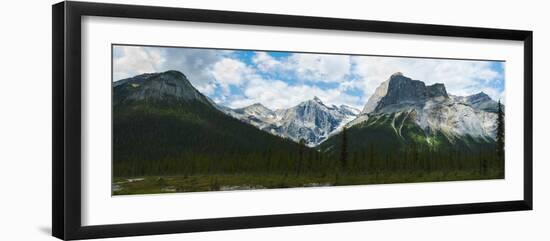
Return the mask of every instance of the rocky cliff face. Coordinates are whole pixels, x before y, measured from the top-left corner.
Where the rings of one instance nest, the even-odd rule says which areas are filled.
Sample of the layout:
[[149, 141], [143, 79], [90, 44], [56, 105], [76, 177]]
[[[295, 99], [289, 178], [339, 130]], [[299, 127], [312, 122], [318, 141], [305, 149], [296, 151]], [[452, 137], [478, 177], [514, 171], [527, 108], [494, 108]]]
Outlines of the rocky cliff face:
[[365, 115], [375, 110], [375, 109], [380, 101], [387, 93], [390, 80], [388, 79], [380, 84], [376, 89], [374, 93], [370, 96], [364, 108], [361, 113], [361, 114], [365, 114]]
[[422, 81], [412, 79], [404, 76], [400, 73], [395, 73], [390, 77], [386, 95], [381, 98], [379, 102], [378, 102], [374, 111], [381, 111], [385, 108], [392, 105], [404, 105], [402, 104], [411, 105], [422, 104], [428, 99], [437, 97], [448, 98], [447, 93], [443, 84], [435, 84], [427, 87]]
[[434, 98], [439, 97], [448, 98], [448, 95], [445, 88], [444, 84], [438, 83], [431, 85], [426, 87], [427, 95], [428, 98]]

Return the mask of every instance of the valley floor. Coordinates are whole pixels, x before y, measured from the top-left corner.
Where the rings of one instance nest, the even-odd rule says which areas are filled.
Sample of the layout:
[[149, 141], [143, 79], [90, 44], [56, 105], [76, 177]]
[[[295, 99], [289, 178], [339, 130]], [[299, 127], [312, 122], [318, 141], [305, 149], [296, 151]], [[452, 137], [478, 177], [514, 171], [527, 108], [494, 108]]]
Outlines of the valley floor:
[[127, 178], [119, 177], [114, 178], [112, 186], [112, 195], [146, 194], [189, 192], [222, 191], [263, 189], [332, 186], [357, 185], [376, 184], [405, 183], [450, 181], [483, 180], [492, 179], [499, 179], [503, 178], [498, 170], [489, 169], [485, 175], [478, 172], [466, 171], [436, 171], [428, 173], [424, 172], [407, 172], [351, 174], [343, 174], [345, 173], [326, 175], [304, 174], [300, 175], [292, 174], [269, 174], [263, 175], [257, 174], [205, 175], [128, 177]]

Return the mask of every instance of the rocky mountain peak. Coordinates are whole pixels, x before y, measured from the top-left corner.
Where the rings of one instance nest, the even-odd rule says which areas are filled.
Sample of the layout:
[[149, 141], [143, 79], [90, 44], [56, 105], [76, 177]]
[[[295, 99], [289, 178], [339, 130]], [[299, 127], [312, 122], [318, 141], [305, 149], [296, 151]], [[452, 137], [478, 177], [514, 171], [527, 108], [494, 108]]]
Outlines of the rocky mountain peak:
[[395, 73], [391, 76], [389, 80], [387, 91], [386, 95], [379, 100], [377, 107], [376, 105], [375, 111], [378, 111], [387, 106], [395, 104], [410, 103], [414, 103], [419, 102], [424, 100], [428, 97], [427, 88], [424, 82], [406, 77], [404, 75]]
[[405, 115], [427, 133], [433, 133], [433, 131], [442, 131], [448, 135], [456, 137], [466, 135], [491, 139], [495, 137], [496, 115], [499, 105], [484, 92], [464, 97], [449, 95], [444, 84], [438, 83], [427, 86], [421, 81], [409, 78], [400, 73], [395, 73], [378, 87], [367, 103], [363, 111], [352, 121], [347, 126], [352, 126], [370, 121], [376, 121], [379, 117], [393, 118], [392, 122], [395, 126], [395, 117]]
[[236, 109], [235, 110], [236, 112], [242, 114], [253, 115], [264, 116], [273, 115], [273, 111], [266, 107], [260, 103], [255, 103], [253, 104], [242, 108]]
[[255, 103], [251, 105], [250, 105], [244, 108], [248, 108], [261, 109], [269, 109], [260, 103]]
[[324, 105], [324, 104], [320, 98], [316, 96], [314, 96], [312, 100], [313, 101], [319, 104]]
[[390, 76], [392, 77], [397, 76], [395, 77], [399, 76], [403, 76], [402, 72], [396, 72]]
[[[385, 107], [398, 104], [420, 104], [431, 98], [441, 97], [445, 98], [449, 97], [444, 84], [438, 83], [432, 85], [426, 86], [424, 82], [418, 80], [414, 80], [405, 76], [401, 72], [393, 73], [387, 83], [383, 83], [378, 88], [375, 94], [375, 98], [370, 99], [365, 108], [369, 113], [373, 111], [379, 111]], [[387, 92], [383, 95], [377, 92], [383, 92]], [[376, 98], [379, 101], [375, 102]]]
[[374, 93], [370, 96], [365, 106], [361, 112], [362, 115], [365, 115], [375, 110], [379, 102], [387, 93], [389, 83], [389, 79], [380, 84], [376, 89]]
[[491, 97], [482, 91], [482, 92], [468, 96], [465, 97], [461, 99], [462, 101], [463, 102], [477, 109], [479, 109], [487, 111], [496, 113], [498, 110], [498, 102], [494, 101]]
[[194, 88], [185, 75], [179, 71], [169, 70], [169, 71], [158, 73], [150, 73], [139, 75], [134, 77], [121, 80], [113, 83], [114, 89], [117, 93], [114, 103], [145, 100], [150, 101], [161, 101], [171, 99], [171, 100], [184, 101], [197, 100], [201, 102], [210, 104], [207, 98]]
[[487, 94], [482, 91], [480, 92], [466, 97], [467, 99], [470, 103], [474, 103], [478, 102], [491, 100], [491, 99]]
[[447, 98], [449, 97], [445, 87], [444, 84], [440, 83], [438, 83], [428, 86], [427, 87], [427, 96], [431, 98], [435, 97], [439, 97], [441, 96]]

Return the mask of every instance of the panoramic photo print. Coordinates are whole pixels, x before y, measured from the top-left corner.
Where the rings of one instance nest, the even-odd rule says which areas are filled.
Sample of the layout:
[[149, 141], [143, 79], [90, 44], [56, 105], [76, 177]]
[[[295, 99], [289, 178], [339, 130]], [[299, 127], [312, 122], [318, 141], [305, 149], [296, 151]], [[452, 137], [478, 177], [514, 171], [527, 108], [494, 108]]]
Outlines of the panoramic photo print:
[[505, 62], [496, 60], [474, 60], [269, 51], [123, 45], [112, 45], [112, 195], [243, 190], [283, 188], [499, 179], [504, 179]]

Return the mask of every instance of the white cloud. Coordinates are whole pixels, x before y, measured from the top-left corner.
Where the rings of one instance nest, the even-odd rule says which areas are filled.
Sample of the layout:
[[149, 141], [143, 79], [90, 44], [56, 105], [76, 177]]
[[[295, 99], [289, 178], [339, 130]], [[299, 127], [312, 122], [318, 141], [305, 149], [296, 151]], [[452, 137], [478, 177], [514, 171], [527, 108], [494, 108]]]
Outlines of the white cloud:
[[267, 73], [275, 71], [280, 73], [293, 75], [304, 81], [335, 83], [344, 81], [351, 72], [351, 61], [350, 56], [342, 55], [313, 54], [303, 53], [296, 53], [286, 57], [277, 59], [264, 52], [256, 52], [252, 60], [258, 70]]
[[121, 79], [131, 77], [140, 74], [144, 73], [157, 72], [160, 65], [164, 63], [165, 59], [163, 57], [160, 49], [149, 49], [141, 47], [131, 46], [126, 46], [122, 48], [115, 47], [118, 52], [119, 58], [115, 57], [113, 60], [113, 77], [115, 81]]
[[208, 95], [213, 93], [217, 85], [215, 78], [212, 76], [211, 69], [214, 65], [232, 53], [233, 51], [208, 49], [188, 48], [166, 48], [164, 54], [167, 60], [163, 66], [163, 70], [178, 70], [185, 74], [193, 85], [202, 92]]
[[200, 92], [208, 96], [214, 94], [216, 89], [218, 85], [216, 83], [212, 82], [208, 83], [198, 85], [194, 85], [195, 88]]
[[313, 85], [300, 84], [298, 85], [290, 85], [283, 81], [279, 80], [268, 80], [257, 76], [254, 78], [249, 80], [243, 88], [243, 92], [244, 96], [239, 96], [229, 101], [228, 105], [233, 108], [238, 108], [257, 103], [261, 103], [270, 109], [274, 109], [288, 108], [296, 105], [304, 101], [312, 99], [315, 96], [319, 97], [325, 104], [330, 105], [334, 104], [339, 105], [344, 104], [358, 108], [362, 108], [362, 105], [358, 105], [360, 97], [349, 95], [337, 89], [328, 89], [324, 90]]
[[332, 55], [310, 54], [293, 54], [288, 60], [300, 77], [309, 80], [323, 82], [339, 82], [344, 80], [346, 76], [350, 74], [351, 66], [350, 56], [342, 55]]
[[251, 71], [243, 62], [229, 58], [224, 58], [213, 65], [212, 74], [217, 81], [219, 83], [223, 85], [239, 85], [244, 82], [246, 75], [251, 73]]
[[252, 61], [260, 71], [264, 72], [277, 71], [286, 71], [284, 68], [284, 64], [280, 61], [275, 59], [265, 52], [255, 52], [255, 54], [253, 58], [252, 57]]

